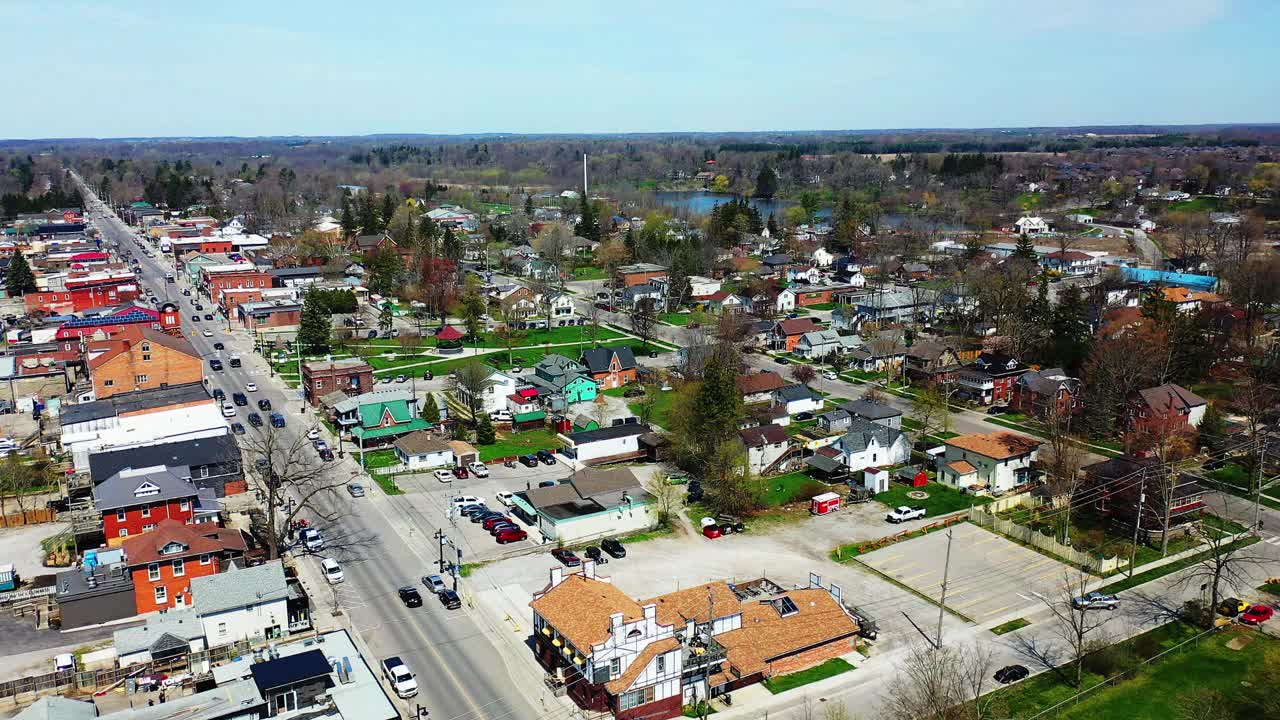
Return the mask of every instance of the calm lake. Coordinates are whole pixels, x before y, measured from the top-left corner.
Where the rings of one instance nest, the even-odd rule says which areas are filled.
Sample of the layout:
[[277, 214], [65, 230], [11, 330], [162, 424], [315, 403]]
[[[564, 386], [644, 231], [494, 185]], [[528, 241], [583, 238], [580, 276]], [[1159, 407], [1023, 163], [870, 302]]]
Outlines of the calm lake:
[[[694, 214], [701, 215], [708, 215], [717, 205], [737, 199], [739, 195], [691, 191], [660, 191], [654, 193], [654, 197], [661, 203], [670, 207], [684, 209]], [[772, 213], [781, 218], [782, 212], [798, 203], [785, 200], [750, 199], [749, 204], [760, 212], [762, 218], [766, 219]], [[884, 227], [898, 228], [907, 220], [907, 216], [896, 213], [886, 213], [880, 217], [879, 224]], [[819, 220], [829, 219], [834, 211], [828, 206], [817, 211], [816, 215]], [[941, 223], [940, 228], [947, 231], [964, 230], [963, 226], [949, 223]]]

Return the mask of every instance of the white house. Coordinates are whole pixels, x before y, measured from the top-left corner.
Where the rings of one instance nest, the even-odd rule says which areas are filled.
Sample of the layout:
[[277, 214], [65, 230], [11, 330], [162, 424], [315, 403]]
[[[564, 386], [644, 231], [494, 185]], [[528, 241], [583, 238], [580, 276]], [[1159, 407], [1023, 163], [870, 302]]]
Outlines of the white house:
[[620, 535], [652, 529], [658, 522], [658, 509], [656, 499], [646, 491], [631, 469], [623, 465], [604, 469], [586, 468], [553, 486], [532, 488], [518, 493], [513, 497], [513, 512], [537, 527], [540, 533], [550, 541], [573, 543], [609, 535]]
[[845, 434], [833, 446], [842, 454], [841, 462], [852, 472], [859, 472], [869, 467], [877, 467], [897, 465], [907, 462], [910, 457], [910, 445], [906, 435], [899, 430], [879, 424], [858, 416], [852, 416]]
[[780, 314], [787, 313], [794, 310], [796, 306], [797, 293], [791, 288], [787, 288], [780, 291], [775, 299], [775, 311]]
[[811, 260], [815, 266], [823, 268], [831, 266], [835, 259], [835, 255], [831, 253], [823, 247], [820, 247], [811, 254]]
[[647, 455], [648, 447], [641, 441], [641, 437], [652, 432], [651, 428], [644, 424], [623, 424], [569, 434], [559, 434], [558, 438], [564, 446], [560, 452], [584, 465], [640, 458]]
[[989, 433], [962, 435], [945, 440], [945, 453], [936, 460], [939, 481], [960, 489], [984, 490], [992, 494], [1000, 494], [1025, 484], [1032, 478], [1031, 467], [1037, 456], [1041, 441], [1030, 437], [1006, 431]]
[[1034, 236], [1050, 232], [1050, 227], [1047, 221], [1043, 218], [1035, 216], [1025, 216], [1020, 218], [1014, 223], [1015, 231], [1021, 235]]
[[808, 266], [789, 267], [786, 272], [786, 276], [789, 281], [809, 285], [817, 284], [821, 278], [821, 273], [816, 267]]
[[214, 647], [244, 640], [257, 641], [282, 637], [287, 633], [288, 623], [287, 597], [288, 589], [282, 564], [279, 560], [243, 569], [232, 563], [226, 572], [192, 579], [191, 588], [195, 603], [195, 610], [204, 628], [204, 635], [209, 646]]
[[405, 465], [410, 470], [415, 470], [444, 467], [453, 467], [456, 463], [456, 458], [450, 445], [446, 440], [437, 438], [431, 433], [421, 429], [396, 439], [393, 445], [394, 451], [401, 464]]
[[798, 356], [808, 358], [823, 358], [829, 355], [849, 352], [861, 346], [863, 340], [855, 335], [843, 336], [834, 330], [821, 330], [805, 333], [795, 347], [793, 352]]
[[115, 631], [113, 635], [114, 645], [120, 668], [137, 664], [151, 662], [154, 655], [168, 656], [179, 648], [185, 647], [187, 652], [198, 652], [206, 649], [204, 627], [193, 608], [182, 608], [147, 615], [145, 624]]
[[713, 295], [721, 290], [722, 285], [721, 281], [701, 276], [689, 276], [688, 280], [691, 297], [703, 297]]
[[791, 446], [790, 437], [782, 426], [771, 424], [740, 430], [740, 437], [746, 449], [750, 469], [753, 474], [761, 475], [772, 469], [775, 464], [786, 455]]
[[1058, 250], [1045, 255], [1040, 258], [1040, 264], [1048, 270], [1057, 272], [1070, 276], [1078, 276], [1087, 275], [1095, 272], [1098, 266], [1098, 260], [1093, 256], [1084, 252], [1073, 250]]
[[[500, 409], [505, 409], [507, 404], [507, 396], [515, 392], [518, 383], [515, 378], [500, 371], [494, 371], [488, 378], [485, 389], [481, 394], [479, 406], [482, 413], [488, 414]], [[470, 394], [467, 389], [460, 385], [455, 389], [464, 406], [470, 407]]]
[[540, 315], [549, 314], [554, 324], [556, 321], [574, 317], [575, 307], [571, 297], [563, 293], [550, 293], [545, 296], [537, 296], [536, 301]]
[[804, 412], [810, 412], [815, 413], [821, 410], [824, 402], [822, 396], [803, 384], [791, 384], [778, 389], [773, 394], [773, 400], [775, 404], [783, 406], [789, 416]]

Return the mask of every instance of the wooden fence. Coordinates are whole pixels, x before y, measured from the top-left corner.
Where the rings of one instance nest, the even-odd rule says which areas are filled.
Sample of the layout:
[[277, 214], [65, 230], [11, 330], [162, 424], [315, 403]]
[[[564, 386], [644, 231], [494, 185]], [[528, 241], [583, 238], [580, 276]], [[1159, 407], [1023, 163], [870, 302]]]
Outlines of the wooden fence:
[[17, 527], [25, 525], [55, 522], [58, 514], [53, 510], [48, 508], [39, 508], [0, 516], [0, 527]]
[[991, 529], [997, 533], [1037, 548], [1098, 575], [1108, 574], [1128, 564], [1128, 560], [1117, 557], [1104, 558], [1080, 551], [1059, 542], [1054, 538], [1033, 529], [999, 517], [994, 513], [1016, 507], [1034, 507], [1044, 504], [1042, 500], [1024, 494], [994, 502], [984, 507], [971, 507], [968, 512], [968, 519], [976, 525]]

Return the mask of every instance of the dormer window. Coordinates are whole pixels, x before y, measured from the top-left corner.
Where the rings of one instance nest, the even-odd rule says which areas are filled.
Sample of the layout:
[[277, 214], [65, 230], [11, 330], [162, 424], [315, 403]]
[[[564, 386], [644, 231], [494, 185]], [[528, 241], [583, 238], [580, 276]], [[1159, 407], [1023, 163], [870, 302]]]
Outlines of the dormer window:
[[160, 488], [156, 485], [148, 481], [142, 483], [136, 487], [133, 493], [135, 497], [144, 497], [159, 494]]
[[182, 543], [174, 541], [167, 544], [162, 548], [160, 554], [163, 555], [168, 555], [182, 553], [187, 550], [187, 546]]

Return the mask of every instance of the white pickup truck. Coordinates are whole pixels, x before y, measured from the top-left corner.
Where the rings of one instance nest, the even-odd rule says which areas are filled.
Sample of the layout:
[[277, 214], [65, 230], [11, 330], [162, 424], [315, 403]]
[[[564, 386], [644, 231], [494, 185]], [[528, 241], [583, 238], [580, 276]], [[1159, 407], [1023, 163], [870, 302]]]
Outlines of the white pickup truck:
[[886, 514], [886, 520], [891, 523], [898, 523], [923, 518], [927, 515], [925, 507], [916, 507], [900, 506]]
[[398, 697], [403, 698], [409, 698], [415, 696], [418, 692], [418, 686], [415, 676], [398, 656], [393, 656], [382, 660], [382, 666], [384, 675]]

